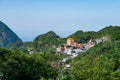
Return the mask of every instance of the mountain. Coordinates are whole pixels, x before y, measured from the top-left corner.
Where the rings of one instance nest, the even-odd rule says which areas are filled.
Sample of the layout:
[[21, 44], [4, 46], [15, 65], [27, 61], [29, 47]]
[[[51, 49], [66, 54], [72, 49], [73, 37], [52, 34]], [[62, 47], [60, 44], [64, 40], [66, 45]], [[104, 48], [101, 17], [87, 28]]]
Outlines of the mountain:
[[0, 48], [5, 48], [7, 46], [16, 42], [22, 42], [22, 41], [10, 28], [5, 24], [1, 21], [0, 22]]
[[[47, 49], [47, 50], [62, 46], [62, 45], [66, 43], [67, 39], [67, 38], [72, 37], [70, 38], [74, 38], [75, 42], [80, 43], [87, 43], [90, 39], [94, 39], [93, 40], [104, 38], [103, 37], [108, 39], [112, 41], [115, 40], [120, 40], [120, 26], [110, 26], [106, 27], [96, 32], [94, 31], [90, 31], [84, 32], [81, 30], [77, 31], [73, 34], [72, 34], [69, 36], [65, 38], [62, 38], [57, 35], [54, 31], [50, 31], [44, 34], [39, 35], [32, 41], [34, 42], [24, 42], [23, 44], [19, 43], [15, 44], [8, 46], [11, 48], [12, 45], [12, 49], [15, 49], [13, 50], [17, 49], [22, 50], [20, 51], [27, 52], [29, 50], [35, 51], [38, 50], [38, 51], [41, 50], [43, 51]], [[16, 47], [17, 45], [17, 48]]]
[[50, 31], [44, 34], [42, 34], [36, 37], [33, 41], [34, 42], [32, 42], [25, 44], [24, 45], [24, 50], [27, 46], [27, 48], [34, 48], [34, 50], [39, 49], [43, 49], [43, 51], [46, 47], [46, 45], [50, 47], [51, 49], [53, 46], [57, 47], [62, 45], [66, 43], [67, 38], [71, 37], [74, 38], [75, 42], [80, 43], [85, 43], [89, 41], [91, 39], [95, 40], [98, 39], [105, 37], [105, 38], [109, 38], [111, 40], [120, 40], [120, 26], [110, 26], [106, 27], [98, 31], [99, 32], [91, 31], [84, 32], [81, 30], [77, 31], [73, 34], [72, 34], [69, 36], [65, 38], [62, 38], [57, 35], [54, 31]]
[[54, 31], [50, 31], [46, 33], [38, 36], [38, 38], [37, 36], [33, 42], [34, 43], [39, 46], [45, 46], [43, 45], [48, 44], [50, 46], [54, 45], [58, 43], [58, 39], [61, 38], [57, 35], [56, 34]]
[[59, 38], [58, 34], [57, 36], [56, 33], [54, 31], [50, 31], [46, 33], [38, 36], [39, 37], [36, 37], [34, 41], [41, 39], [42, 39], [45, 38], [43, 39], [48, 38]]
[[116, 40], [120, 40], [120, 26], [107, 26], [109, 27], [105, 27], [105, 28], [100, 30], [99, 32], [98, 30], [97, 36], [101, 37], [106, 36], [110, 37], [111, 40], [115, 41]]
[[105, 36], [110, 38], [110, 40], [120, 40], [120, 26], [110, 26], [106, 27], [102, 29], [97, 32], [92, 31], [84, 32], [81, 30], [80, 30], [69, 36], [67, 37], [71, 37], [74, 38], [76, 42], [80, 43], [84, 43], [90, 40], [90, 39], [94, 39], [101, 38]]
[[[90, 39], [100, 39], [107, 36], [108, 40], [103, 41], [100, 43], [95, 45], [85, 52], [82, 52], [77, 55], [78, 56], [74, 58], [64, 55], [66, 54], [51, 54], [54, 52], [53, 45], [64, 44], [64, 40], [65, 41], [65, 43], [67, 38], [61, 38], [52, 31], [50, 31], [44, 34], [37, 36], [33, 42], [24, 42], [22, 48], [17, 50], [18, 51], [7, 51], [3, 49], [0, 49], [0, 74], [2, 79], [6, 80], [10, 79], [11, 80], [15, 80], [19, 78], [19, 80], [25, 80], [23, 79], [32, 80], [39, 80], [37, 79], [44, 80], [54, 79], [61, 80], [120, 80], [120, 26], [109, 26], [97, 32], [92, 31], [86, 32], [81, 31], [81, 30], [76, 32], [68, 37], [73, 37], [76, 41], [81, 42], [85, 42]], [[37, 73], [34, 76], [30, 77], [33, 73]], [[45, 49], [40, 48], [43, 46]], [[24, 52], [21, 55], [21, 51]], [[37, 54], [37, 50], [38, 52], [40, 54]], [[66, 65], [71, 65], [67, 67]], [[35, 53], [36, 54], [33, 54], [31, 53]], [[64, 59], [65, 61], [65, 62], [63, 61]], [[44, 50], [46, 49], [47, 51]], [[20, 53], [19, 51], [18, 50], [20, 50]], [[30, 54], [26, 54], [29, 53], [30, 53]], [[27, 76], [26, 74], [27, 72]], [[47, 72], [47, 76], [46, 74]]]
[[78, 31], [67, 37], [71, 37], [74, 38], [75, 42], [82, 43], [88, 42], [90, 39], [93, 39], [97, 37], [95, 36], [97, 32], [92, 31], [84, 32], [81, 30]]
[[[77, 79], [78, 80], [89, 80], [87, 79], [94, 80], [100, 80], [98, 79], [105, 80], [116, 80], [114, 79], [119, 80], [120, 78], [120, 26], [110, 26], [106, 27], [97, 32], [93, 35], [90, 35], [99, 39], [104, 37], [104, 36], [110, 39], [108, 40], [107, 40], [95, 45], [95, 46], [91, 48], [85, 52], [84, 53], [80, 53], [76, 58], [71, 61], [71, 69], [69, 71], [69, 74], [66, 74], [69, 75], [70, 73], [70, 75], [72, 79], [71, 80]], [[86, 34], [86, 32], [81, 32], [81, 35], [80, 34], [79, 30], [78, 32], [72, 35], [72, 37], [74, 37], [78, 36], [77, 34], [79, 34], [79, 36], [81, 36]]]

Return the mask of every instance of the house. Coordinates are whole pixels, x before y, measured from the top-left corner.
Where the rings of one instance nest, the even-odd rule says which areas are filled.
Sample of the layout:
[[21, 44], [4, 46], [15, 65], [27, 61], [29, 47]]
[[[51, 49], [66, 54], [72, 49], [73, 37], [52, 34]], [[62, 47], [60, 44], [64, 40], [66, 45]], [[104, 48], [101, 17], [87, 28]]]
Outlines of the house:
[[77, 48], [81, 49], [79, 48], [84, 48], [84, 45], [82, 44], [74, 43], [73, 47]]
[[71, 57], [73, 58], [77, 57], [78, 54], [77, 53], [73, 53]]
[[64, 47], [58, 47], [60, 48], [56, 48], [57, 53], [63, 52], [65, 49]]
[[34, 50], [32, 49], [28, 49], [29, 54], [33, 54], [34, 52]]
[[64, 52], [66, 55], [70, 56], [72, 53], [72, 49], [68, 48], [66, 48]]

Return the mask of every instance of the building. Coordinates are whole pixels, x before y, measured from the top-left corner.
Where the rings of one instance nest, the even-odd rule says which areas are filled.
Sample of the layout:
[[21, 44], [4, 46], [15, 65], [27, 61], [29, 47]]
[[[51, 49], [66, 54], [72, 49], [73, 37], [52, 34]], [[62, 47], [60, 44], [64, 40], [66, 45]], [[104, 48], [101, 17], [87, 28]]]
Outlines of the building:
[[67, 41], [67, 45], [72, 46], [70, 45], [74, 45], [74, 39], [72, 38], [68, 38]]

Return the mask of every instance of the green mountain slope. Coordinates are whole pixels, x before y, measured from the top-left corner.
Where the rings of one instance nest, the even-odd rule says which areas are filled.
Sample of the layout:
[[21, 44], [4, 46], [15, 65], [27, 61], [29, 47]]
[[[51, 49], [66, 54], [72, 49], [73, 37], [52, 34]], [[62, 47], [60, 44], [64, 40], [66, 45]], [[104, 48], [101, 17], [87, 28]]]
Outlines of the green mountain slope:
[[4, 48], [9, 45], [18, 41], [22, 42], [22, 40], [10, 29], [7, 25], [0, 21], [0, 48]]
[[46, 33], [38, 36], [38, 38], [37, 36], [33, 42], [35, 45], [39, 47], [40, 46], [44, 46], [46, 44], [49, 46], [58, 45], [60, 43], [58, 42], [60, 37], [58, 35], [57, 36], [55, 32], [51, 31], [50, 31]]
[[110, 26], [108, 27], [107, 27], [97, 32], [94, 36], [99, 39], [100, 38], [105, 36], [109, 37], [109, 40], [105, 41], [102, 42], [89, 49], [89, 50], [83, 53], [81, 53], [75, 58], [70, 62], [71, 66], [71, 69], [69, 70], [67, 75], [63, 75], [66, 76], [70, 76], [71, 80], [77, 79], [78, 80], [119, 80], [120, 78], [120, 27], [118, 26]]
[[[21, 54], [19, 51], [15, 51], [10, 52], [2, 49], [0, 49], [0, 74], [3, 80], [4, 79], [13, 79], [15, 80], [19, 78], [20, 79], [25, 80], [23, 79], [32, 80], [39, 80], [37, 79], [44, 80], [119, 80], [120, 78], [120, 32], [120, 27], [118, 26], [109, 26], [97, 32], [91, 32], [93, 31], [88, 32], [78, 31], [75, 33], [69, 36], [69, 37], [73, 37], [76, 41], [81, 42], [87, 42], [90, 38], [95, 39], [100, 39], [104, 37], [105, 36], [107, 36], [109, 39], [105, 41], [103, 41], [91, 48], [85, 52], [83, 52], [79, 53], [77, 57], [70, 59], [72, 60], [67, 60], [67, 63], [65, 64], [70, 64], [70, 67], [68, 68], [64, 68], [65, 65], [60, 63], [62, 59], [65, 58], [65, 55], [61, 54], [51, 54], [50, 50], [44, 52], [40, 52], [43, 54], [38, 54], [35, 52], [37, 48], [40, 49], [43, 47], [47, 49], [52, 48], [53, 50], [53, 45], [63, 44], [66, 42], [66, 38], [61, 38], [58, 36], [52, 31], [50, 31], [50, 32], [37, 36], [33, 42], [26, 42], [24, 43], [22, 48], [25, 50], [22, 52], [26, 54]], [[34, 54], [27, 54], [27, 50], [30, 50], [31, 48]], [[24, 49], [27, 47], [28, 47], [28, 49]]]
[[104, 36], [109, 36], [111, 40], [120, 40], [120, 26], [110, 26], [108, 27], [107, 27], [101, 30], [97, 33], [97, 36], [101, 37]]
[[94, 39], [101, 38], [105, 36], [109, 37], [111, 40], [120, 40], [120, 26], [108, 26], [110, 27], [106, 27], [97, 32], [92, 31], [84, 32], [82, 30], [78, 31], [73, 34], [68, 37], [70, 37], [74, 38], [76, 42], [82, 43], [86, 42], [90, 39]]
[[74, 38], [75, 42], [82, 43], [84, 43], [88, 41], [92, 38], [92, 39], [96, 38], [96, 33], [98, 32], [91, 31], [87, 32], [83, 32], [81, 29], [80, 31], [78, 31], [73, 34], [68, 37], [70, 37]]

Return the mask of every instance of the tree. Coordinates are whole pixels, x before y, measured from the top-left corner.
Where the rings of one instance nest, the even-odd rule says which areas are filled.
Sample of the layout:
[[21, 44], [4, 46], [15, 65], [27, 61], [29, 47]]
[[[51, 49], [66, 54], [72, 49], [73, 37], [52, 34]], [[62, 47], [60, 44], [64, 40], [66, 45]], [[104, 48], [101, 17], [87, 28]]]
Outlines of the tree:
[[73, 80], [75, 79], [80, 80], [88, 80], [86, 79], [93, 80], [106, 80], [111, 79], [111, 73], [113, 72], [114, 64], [115, 64], [113, 60], [108, 58], [109, 57], [103, 56], [105, 55], [97, 56], [92, 56], [86, 55], [88, 56], [83, 57], [79, 60], [76, 62], [74, 62], [73, 60], [72, 65], [70, 72], [69, 72], [72, 77]]
[[2, 72], [4, 76], [3, 75], [3, 79], [10, 80], [38, 80], [42, 77], [46, 79], [53, 78], [55, 77], [55, 72], [53, 68], [52, 66], [51, 68], [51, 64], [46, 61], [48, 60], [44, 58], [43, 55], [38, 54], [37, 56], [35, 55], [25, 54], [19, 53], [21, 54], [13, 53], [10, 58], [3, 63], [2, 64]]

